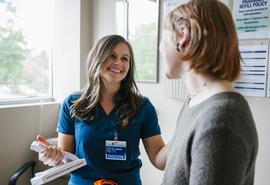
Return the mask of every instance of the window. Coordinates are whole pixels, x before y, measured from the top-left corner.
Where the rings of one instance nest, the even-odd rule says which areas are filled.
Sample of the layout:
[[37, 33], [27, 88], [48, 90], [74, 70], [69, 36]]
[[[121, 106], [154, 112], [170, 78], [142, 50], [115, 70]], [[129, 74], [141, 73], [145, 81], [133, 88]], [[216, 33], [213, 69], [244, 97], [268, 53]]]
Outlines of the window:
[[39, 99], [52, 97], [52, 65], [53, 53], [54, 17], [54, 0], [0, 0], [0, 82], [0, 102], [13, 101], [31, 99]]
[[136, 69], [136, 80], [143, 82], [157, 82], [158, 70], [158, 18], [159, 0], [123, 0], [117, 2], [116, 7], [116, 14], [117, 32], [127, 38], [133, 47], [135, 59]]

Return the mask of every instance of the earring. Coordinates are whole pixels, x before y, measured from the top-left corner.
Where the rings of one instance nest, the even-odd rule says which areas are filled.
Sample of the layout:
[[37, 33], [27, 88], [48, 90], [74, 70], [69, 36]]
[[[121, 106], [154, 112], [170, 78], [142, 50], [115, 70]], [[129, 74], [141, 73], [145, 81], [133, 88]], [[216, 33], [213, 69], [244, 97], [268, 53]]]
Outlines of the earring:
[[181, 43], [178, 43], [176, 47], [176, 50], [179, 52], [184, 52], [185, 50], [185, 48], [184, 47], [179, 44]]

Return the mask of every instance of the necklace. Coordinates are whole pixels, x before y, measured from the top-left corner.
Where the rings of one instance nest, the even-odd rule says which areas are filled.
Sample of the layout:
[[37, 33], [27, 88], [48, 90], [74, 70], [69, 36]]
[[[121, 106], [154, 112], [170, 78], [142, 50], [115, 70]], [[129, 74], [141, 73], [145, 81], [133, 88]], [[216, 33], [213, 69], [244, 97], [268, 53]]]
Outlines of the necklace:
[[208, 83], [208, 81], [207, 81], [203, 83], [200, 89], [197, 90], [197, 91], [190, 95], [190, 99], [192, 99], [202, 92], [204, 90]]

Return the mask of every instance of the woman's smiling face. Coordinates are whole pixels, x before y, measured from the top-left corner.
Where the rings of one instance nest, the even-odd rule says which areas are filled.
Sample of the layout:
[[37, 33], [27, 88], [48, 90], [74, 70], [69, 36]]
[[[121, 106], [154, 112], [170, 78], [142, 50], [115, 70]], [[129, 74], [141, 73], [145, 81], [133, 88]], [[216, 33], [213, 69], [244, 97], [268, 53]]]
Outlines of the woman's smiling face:
[[101, 73], [101, 77], [104, 83], [119, 83], [119, 85], [124, 78], [125, 78], [128, 73], [130, 66], [130, 53], [129, 48], [126, 43], [119, 43], [112, 51], [110, 55], [106, 61], [104, 66], [102, 68]]

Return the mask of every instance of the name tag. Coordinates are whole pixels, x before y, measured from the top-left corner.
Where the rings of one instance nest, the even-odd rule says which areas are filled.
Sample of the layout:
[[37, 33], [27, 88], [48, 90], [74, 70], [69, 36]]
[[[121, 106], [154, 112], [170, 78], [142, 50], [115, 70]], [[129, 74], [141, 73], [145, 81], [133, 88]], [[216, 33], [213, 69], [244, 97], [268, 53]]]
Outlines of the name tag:
[[127, 146], [126, 141], [109, 140], [106, 140], [105, 149], [105, 159], [110, 160], [126, 160], [127, 149], [126, 144]]

